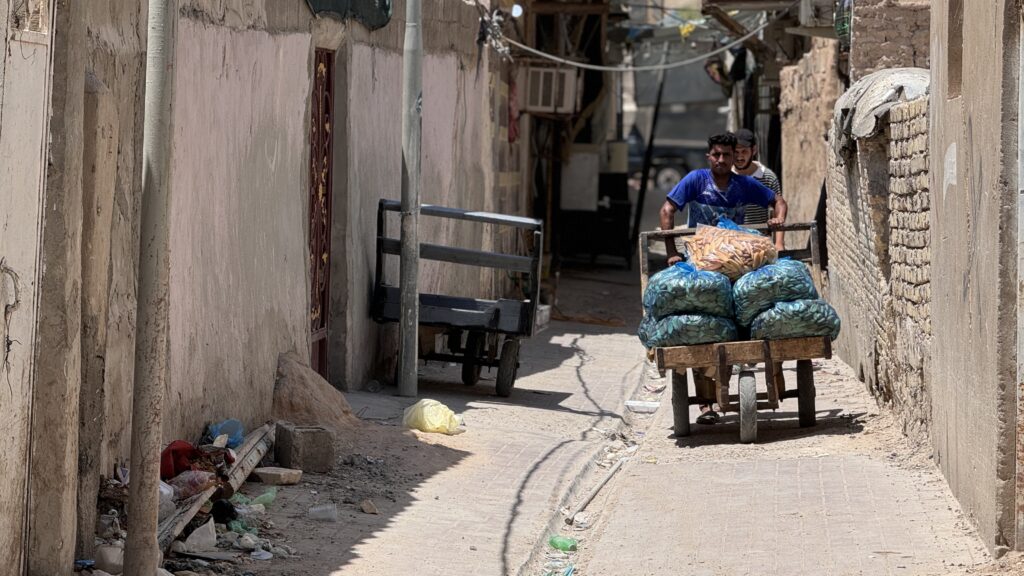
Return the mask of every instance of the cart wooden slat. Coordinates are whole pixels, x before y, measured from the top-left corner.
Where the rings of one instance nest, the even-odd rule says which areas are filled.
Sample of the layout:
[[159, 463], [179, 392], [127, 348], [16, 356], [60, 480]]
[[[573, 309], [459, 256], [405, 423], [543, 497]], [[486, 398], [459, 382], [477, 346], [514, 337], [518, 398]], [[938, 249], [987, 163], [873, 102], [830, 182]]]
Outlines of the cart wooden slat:
[[[658, 368], [662, 370], [685, 367], [690, 368], [717, 367], [720, 362], [720, 354], [724, 352], [726, 363], [734, 365], [739, 364], [755, 364], [767, 361], [778, 362], [824, 358], [831, 358], [831, 340], [827, 337], [812, 337], [769, 341], [757, 340], [662, 348], [655, 348], [655, 355]], [[770, 358], [765, 355], [765, 344], [770, 348]]]

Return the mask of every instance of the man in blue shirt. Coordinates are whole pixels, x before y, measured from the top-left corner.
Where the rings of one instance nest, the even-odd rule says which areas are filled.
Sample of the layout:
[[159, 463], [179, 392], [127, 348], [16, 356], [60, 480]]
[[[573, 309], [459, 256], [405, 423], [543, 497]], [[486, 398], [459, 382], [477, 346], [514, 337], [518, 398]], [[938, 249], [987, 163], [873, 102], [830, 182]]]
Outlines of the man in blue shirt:
[[[661, 230], [673, 230], [676, 211], [689, 207], [688, 226], [693, 227], [700, 225], [716, 225], [720, 218], [727, 218], [738, 224], [743, 224], [747, 205], [754, 205], [774, 209], [774, 217], [767, 222], [770, 227], [784, 224], [787, 213], [787, 204], [782, 197], [752, 177], [734, 173], [733, 169], [736, 153], [737, 137], [730, 133], [712, 136], [708, 141], [708, 157], [710, 168], [692, 171], [672, 189], [660, 213]], [[706, 401], [699, 404], [701, 413], [695, 421], [699, 424], [716, 424], [720, 418], [709, 401], [715, 397], [715, 381], [704, 371], [694, 370], [696, 395]], [[666, 250], [670, 266], [682, 260], [673, 238], [666, 238]]]
[[[660, 213], [661, 230], [670, 230], [674, 228], [675, 213], [685, 207], [689, 208], [688, 226], [693, 227], [700, 225], [716, 225], [720, 218], [726, 218], [743, 225], [746, 206], [751, 204], [774, 209], [774, 217], [768, 221], [769, 226], [779, 225], [785, 222], [787, 207], [785, 200], [753, 177], [733, 173], [737, 140], [734, 134], [726, 133], [713, 136], [708, 140], [708, 157], [710, 168], [692, 171], [676, 185], [668, 195]], [[669, 266], [682, 260], [673, 239], [665, 239]]]

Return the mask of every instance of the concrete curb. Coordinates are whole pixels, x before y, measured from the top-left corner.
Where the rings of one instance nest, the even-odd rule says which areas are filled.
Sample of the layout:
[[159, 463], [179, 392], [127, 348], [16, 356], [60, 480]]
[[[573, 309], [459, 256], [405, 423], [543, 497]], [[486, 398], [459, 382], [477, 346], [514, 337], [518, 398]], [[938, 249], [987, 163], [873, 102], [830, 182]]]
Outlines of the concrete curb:
[[[586, 458], [586, 462], [580, 470], [570, 481], [568, 486], [556, 505], [556, 509], [549, 522], [535, 544], [527, 558], [516, 571], [516, 576], [535, 576], [528, 573], [529, 568], [539, 561], [547, 550], [548, 546], [547, 541], [550, 534], [558, 534], [565, 523], [561, 508], [572, 508], [571, 504], [584, 490], [582, 486], [583, 480], [590, 477], [597, 467], [597, 463], [605, 445], [604, 441], [600, 442]], [[623, 415], [614, 429], [614, 433], [619, 433], [630, 427], [629, 418], [629, 412], [626, 407], [626, 401], [634, 397], [648, 380], [647, 373], [648, 366], [646, 360], [640, 363], [640, 375], [636, 385], [631, 388], [627, 394], [623, 395], [617, 403], [616, 411]]]

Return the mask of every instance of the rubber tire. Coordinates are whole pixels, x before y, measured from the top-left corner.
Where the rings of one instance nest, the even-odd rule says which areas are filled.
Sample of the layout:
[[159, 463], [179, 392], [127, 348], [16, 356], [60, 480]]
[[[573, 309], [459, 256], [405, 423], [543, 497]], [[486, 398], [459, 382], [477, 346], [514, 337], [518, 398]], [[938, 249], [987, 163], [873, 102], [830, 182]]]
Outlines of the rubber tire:
[[[468, 359], [478, 359], [483, 355], [485, 337], [484, 334], [477, 332], [469, 332], [467, 336], [466, 345], [464, 351], [464, 356]], [[462, 382], [467, 386], [474, 386], [479, 382], [482, 366], [469, 361], [464, 361], [462, 365]]]
[[506, 339], [503, 344], [499, 361], [499, 365], [496, 380], [496, 394], [501, 397], [510, 397], [515, 383], [518, 366], [518, 359], [520, 347], [520, 342], [516, 339]]
[[657, 169], [654, 178], [654, 189], [666, 193], [672, 190], [685, 176], [687, 172], [683, 167], [676, 165], [667, 165]]
[[803, 428], [816, 426], [816, 408], [815, 404], [816, 390], [814, 382], [813, 369], [813, 363], [809, 360], [799, 360], [797, 365], [798, 404], [799, 425]]
[[666, 371], [666, 376], [671, 383], [672, 387], [673, 424], [674, 436], [679, 437], [685, 437], [691, 435], [691, 424], [689, 418], [689, 390], [687, 375], [685, 369], [679, 371], [673, 370]]
[[739, 377], [740, 430], [740, 443], [751, 443], [756, 442], [757, 436], [757, 389], [754, 373], [750, 371], [741, 371]]

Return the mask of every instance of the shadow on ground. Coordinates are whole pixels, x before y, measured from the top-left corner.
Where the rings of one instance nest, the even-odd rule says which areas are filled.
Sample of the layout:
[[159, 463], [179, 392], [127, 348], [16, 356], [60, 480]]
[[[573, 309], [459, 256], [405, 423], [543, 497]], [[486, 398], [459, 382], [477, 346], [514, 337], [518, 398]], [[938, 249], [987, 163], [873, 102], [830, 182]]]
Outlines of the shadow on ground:
[[[386, 387], [379, 393], [358, 392], [347, 395], [356, 414], [364, 420], [362, 426], [340, 442], [338, 465], [331, 474], [305, 476], [301, 485], [282, 489], [268, 518], [277, 526], [263, 535], [276, 542], [287, 534], [294, 540], [281, 542], [296, 548], [301, 557], [247, 565], [243, 568], [255, 574], [273, 576], [326, 576], [345, 572], [362, 551], [373, 548], [376, 536], [394, 523], [416, 503], [418, 488], [431, 478], [459, 464], [472, 453], [441, 445], [447, 440], [415, 436], [401, 427], [403, 409], [417, 401], [413, 398], [398, 398], [394, 387]], [[573, 432], [551, 442], [518, 481], [514, 499], [507, 501], [510, 516], [502, 532], [502, 573], [514, 573], [523, 558], [512, 558], [512, 535], [536, 476], [553, 461], [569, 461], [563, 452], [578, 449], [590, 428], [607, 419], [622, 419], [612, 406], [603, 405], [583, 373], [590, 362], [588, 340], [634, 332], [640, 318], [638, 283], [634, 272], [589, 270], [586, 275], [576, 279], [577, 271], [562, 275], [562, 314], [598, 322], [552, 322], [546, 330], [523, 342], [516, 388], [508, 399], [495, 396], [493, 381], [496, 371], [484, 370], [479, 384], [471, 387], [461, 384], [461, 366], [444, 363], [420, 364], [419, 398], [434, 398], [466, 417], [469, 434], [485, 410], [509, 412], [511, 407], [550, 411], [586, 418], [572, 424]], [[339, 522], [317, 523], [306, 516], [310, 506], [329, 501], [338, 503]], [[380, 514], [364, 514], [359, 505], [366, 499], [372, 500]], [[558, 379], [536, 376], [560, 370]], [[261, 493], [260, 485], [248, 485], [250, 493]], [[619, 385], [629, 387], [628, 374]], [[444, 538], [443, 526], [436, 536]]]
[[[761, 411], [758, 415], [757, 444], [767, 444], [789, 441], [814, 436], [842, 436], [858, 434], [864, 430], [864, 424], [858, 420], [867, 415], [863, 412], [852, 413], [837, 408], [818, 412], [816, 426], [804, 428], [799, 427], [798, 413], [787, 411]], [[672, 438], [678, 447], [692, 447], [722, 445], [736, 445], [739, 441], [739, 419], [737, 414], [728, 414], [723, 416], [718, 424], [708, 426], [691, 424], [691, 435], [686, 437], [675, 437], [672, 428], [665, 429], [666, 437]]]
[[[266, 518], [273, 522], [273, 528], [261, 530], [261, 535], [276, 544], [287, 544], [297, 551], [298, 557], [273, 559], [268, 562], [249, 563], [240, 567], [252, 574], [286, 576], [327, 576], [341, 570], [355, 558], [357, 546], [371, 539], [375, 533], [385, 528], [417, 500], [414, 494], [421, 484], [437, 474], [458, 464], [468, 453], [441, 445], [423, 442], [410, 432], [397, 427], [364, 422], [361, 426], [345, 434], [337, 443], [338, 455], [337, 465], [330, 474], [305, 474], [300, 485], [281, 488]], [[310, 506], [334, 502], [338, 510], [338, 522], [318, 522], [307, 517]], [[266, 487], [251, 483], [243, 490], [251, 495], [262, 493]], [[361, 506], [364, 501], [372, 502], [378, 513], [364, 513]]]

